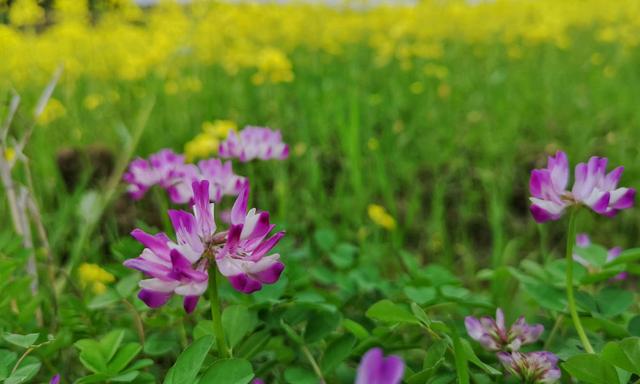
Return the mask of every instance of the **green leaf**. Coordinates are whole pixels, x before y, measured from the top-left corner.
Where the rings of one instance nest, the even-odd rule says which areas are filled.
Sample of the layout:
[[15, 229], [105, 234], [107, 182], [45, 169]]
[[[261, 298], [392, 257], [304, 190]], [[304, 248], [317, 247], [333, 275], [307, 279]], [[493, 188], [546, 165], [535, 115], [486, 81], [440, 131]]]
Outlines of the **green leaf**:
[[312, 372], [303, 368], [297, 367], [291, 367], [286, 369], [284, 373], [285, 379], [288, 384], [318, 384], [319, 380]]
[[462, 344], [460, 339], [456, 333], [452, 337], [453, 343], [455, 366], [456, 370], [459, 384], [469, 384], [469, 376], [467, 360], [465, 348]]
[[364, 340], [370, 337], [369, 333], [366, 328], [354, 321], [350, 319], [344, 319], [342, 323], [343, 327], [350, 332], [360, 340]]
[[640, 375], [640, 338], [636, 337], [631, 337], [619, 342], [610, 342], [606, 344], [601, 354], [603, 359], [615, 366], [630, 372]]
[[130, 382], [134, 380], [139, 376], [140, 372], [138, 371], [129, 371], [131, 372], [124, 373], [120, 375], [110, 378], [110, 382]]
[[252, 367], [250, 363], [243, 359], [223, 359], [215, 362], [206, 372], [199, 382], [203, 384], [212, 383], [239, 384], [247, 384], [253, 379], [254, 375]]
[[268, 343], [271, 338], [270, 331], [264, 330], [255, 333], [249, 336], [243, 343], [238, 346], [235, 354], [239, 357], [242, 357], [248, 359], [252, 358], [255, 354], [262, 350], [263, 347]]
[[154, 333], [145, 339], [144, 350], [145, 354], [152, 356], [158, 356], [163, 355], [171, 351], [177, 344], [177, 340], [171, 335], [158, 333]]
[[632, 336], [640, 336], [640, 315], [636, 315], [638, 316], [635, 316], [630, 320], [628, 325], [627, 328], [629, 332]]
[[411, 300], [419, 304], [423, 305], [433, 302], [437, 297], [437, 290], [433, 287], [418, 287], [406, 286], [403, 290], [406, 296]]
[[4, 384], [12, 384], [27, 383], [37, 374], [40, 369], [42, 365], [39, 360], [31, 356], [29, 356], [23, 360], [21, 364], [18, 368], [10, 377], [5, 380]]
[[320, 366], [323, 373], [328, 374], [332, 373], [334, 369], [350, 355], [356, 342], [356, 338], [350, 334], [346, 334], [330, 343], [326, 349], [320, 362]]
[[2, 349], [4, 350], [0, 350], [0, 381], [7, 378], [12, 369], [14, 364], [18, 357], [17, 353]]
[[398, 305], [387, 299], [384, 299], [372, 305], [367, 311], [366, 316], [374, 320], [391, 323], [406, 323], [417, 324], [419, 323], [415, 316], [404, 307], [400, 305]]
[[103, 337], [99, 342], [99, 347], [102, 354], [105, 362], [109, 362], [113, 357], [120, 346], [125, 334], [124, 330], [114, 330]]
[[640, 248], [633, 248], [631, 249], [627, 249], [622, 251], [620, 255], [616, 258], [607, 263], [607, 266], [622, 264], [631, 263], [640, 260]]
[[12, 344], [19, 346], [23, 348], [28, 348], [32, 346], [37, 340], [39, 336], [39, 333], [35, 333], [24, 335], [9, 333], [2, 336], [6, 341]]
[[593, 354], [582, 354], [573, 356], [566, 361], [562, 366], [569, 373], [578, 380], [593, 384], [618, 383], [618, 376], [616, 370], [613, 365], [597, 355]]
[[634, 294], [628, 291], [616, 288], [606, 288], [597, 293], [595, 299], [600, 313], [607, 317], [611, 317], [619, 315], [625, 312], [634, 302]]
[[542, 307], [556, 311], [563, 312], [566, 307], [566, 299], [563, 291], [546, 284], [540, 283], [521, 283], [521, 286], [525, 292], [531, 296]]
[[117, 352], [115, 356], [109, 363], [107, 368], [108, 372], [112, 374], [116, 374], [120, 372], [127, 367], [127, 366], [138, 354], [142, 350], [142, 346], [138, 343], [129, 343], [120, 348]]
[[314, 238], [315, 242], [320, 249], [328, 253], [335, 245], [337, 241], [337, 235], [333, 230], [329, 229], [318, 229], [314, 234]]
[[444, 361], [444, 356], [446, 352], [448, 344], [446, 340], [442, 339], [434, 342], [428, 349], [423, 363], [422, 370], [412, 375], [406, 379], [409, 384], [424, 384], [434, 375], [438, 368]]
[[329, 258], [335, 266], [339, 269], [344, 269], [350, 267], [353, 263], [358, 250], [357, 246], [347, 243], [340, 243], [336, 248], [334, 252], [329, 252]]
[[414, 315], [424, 326], [429, 327], [431, 326], [432, 322], [431, 320], [423, 309], [419, 305], [415, 303], [411, 303], [411, 309]]
[[166, 375], [164, 382], [166, 384], [192, 384], [194, 381], [214, 341], [213, 336], [207, 335], [195, 341], [180, 354], [177, 360]]
[[285, 332], [291, 339], [291, 340], [300, 345], [304, 345], [304, 341], [302, 337], [289, 325], [282, 318], [280, 322], [282, 327]]
[[104, 373], [107, 369], [107, 361], [101, 351], [101, 346], [97, 341], [89, 339], [83, 339], [78, 341], [74, 344], [80, 351], [79, 360], [86, 368], [95, 373]]
[[473, 349], [467, 340], [461, 339], [460, 341], [466, 355], [466, 359], [484, 371], [485, 373], [496, 376], [497, 375], [501, 375], [501, 372], [486, 364], [480, 360], [473, 350]]
[[574, 253], [581, 257], [585, 260], [591, 265], [597, 267], [602, 267], [607, 261], [608, 253], [607, 249], [599, 245], [594, 244], [587, 247], [574, 247]]
[[244, 336], [255, 328], [257, 324], [257, 316], [245, 306], [241, 305], [232, 305], [225, 308], [225, 309], [222, 315], [222, 322], [225, 333], [230, 346], [230, 347], [234, 347], [238, 342], [242, 340]]
[[307, 343], [313, 343], [323, 339], [337, 328], [341, 321], [341, 315], [338, 311], [322, 310], [317, 310], [312, 312], [305, 328], [304, 339]]

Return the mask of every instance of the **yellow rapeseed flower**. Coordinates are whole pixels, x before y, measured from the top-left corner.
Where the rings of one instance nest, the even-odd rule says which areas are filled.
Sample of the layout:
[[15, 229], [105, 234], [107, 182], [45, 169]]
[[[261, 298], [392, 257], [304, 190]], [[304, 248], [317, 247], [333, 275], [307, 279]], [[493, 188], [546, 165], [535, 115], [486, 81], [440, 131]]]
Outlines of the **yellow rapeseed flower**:
[[78, 274], [81, 286], [85, 288], [90, 288], [94, 294], [101, 294], [105, 292], [107, 288], [106, 284], [114, 282], [116, 277], [96, 264], [86, 263], [82, 263], [78, 269]]
[[38, 4], [36, 0], [16, 0], [11, 6], [9, 13], [9, 20], [12, 25], [17, 27], [30, 26], [36, 25], [44, 21], [45, 11]]
[[103, 99], [102, 95], [96, 94], [90, 94], [85, 97], [83, 103], [84, 107], [89, 110], [93, 110], [100, 106], [103, 102], [104, 98]]
[[48, 102], [41, 114], [37, 117], [37, 121], [39, 124], [46, 125], [62, 117], [66, 114], [66, 110], [62, 103], [58, 100], [54, 98], [50, 98]]
[[376, 224], [382, 227], [387, 230], [391, 231], [396, 228], [396, 222], [394, 218], [389, 214], [383, 206], [375, 204], [370, 204], [368, 207], [368, 214], [371, 220]]
[[212, 122], [204, 122], [202, 125], [202, 131], [216, 138], [221, 139], [225, 139], [228, 135], [230, 131], [237, 131], [237, 125], [235, 122], [228, 120], [216, 120]]
[[257, 85], [260, 85], [266, 83], [280, 83], [293, 81], [294, 77], [291, 63], [285, 54], [279, 49], [269, 47], [259, 52], [256, 64], [258, 71], [252, 78], [252, 82]]
[[200, 133], [191, 140], [185, 144], [184, 151], [187, 161], [192, 161], [199, 158], [206, 158], [211, 156], [217, 154], [220, 141], [216, 138], [206, 133]]
[[7, 162], [12, 163], [16, 156], [16, 152], [14, 148], [10, 147], [7, 147], [4, 153], [4, 157]]

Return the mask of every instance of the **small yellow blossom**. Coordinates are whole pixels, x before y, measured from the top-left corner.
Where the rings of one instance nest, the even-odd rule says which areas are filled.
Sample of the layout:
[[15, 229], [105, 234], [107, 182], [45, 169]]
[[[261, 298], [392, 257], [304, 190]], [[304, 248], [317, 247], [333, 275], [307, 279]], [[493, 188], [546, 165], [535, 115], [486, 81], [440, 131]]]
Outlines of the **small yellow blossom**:
[[94, 110], [98, 107], [103, 103], [103, 98], [101, 95], [97, 94], [90, 94], [84, 98], [83, 104], [86, 109], [90, 110]]
[[227, 137], [230, 131], [237, 131], [237, 125], [235, 122], [228, 120], [216, 120], [213, 122], [204, 122], [202, 125], [202, 131], [214, 137], [219, 139], [223, 139]]
[[256, 65], [258, 70], [258, 72], [252, 76], [252, 82], [256, 85], [260, 85], [266, 83], [280, 83], [293, 81], [294, 77], [292, 69], [292, 64], [285, 54], [279, 49], [270, 47], [259, 52]]
[[92, 290], [94, 294], [101, 294], [105, 292], [107, 288], [106, 284], [114, 282], [116, 277], [96, 264], [84, 263], [78, 268], [78, 274], [81, 286], [84, 288], [88, 287]]
[[9, 18], [11, 25], [19, 27], [36, 25], [44, 21], [45, 13], [44, 9], [39, 6], [36, 0], [16, 0], [11, 6], [9, 13]]
[[371, 220], [376, 224], [390, 231], [394, 230], [396, 227], [396, 222], [394, 218], [387, 212], [385, 208], [380, 205], [374, 204], [370, 204], [368, 207], [368, 214]]
[[7, 147], [4, 153], [4, 157], [7, 162], [12, 163], [16, 156], [16, 152], [14, 148], [10, 147]]
[[209, 134], [205, 133], [200, 133], [190, 141], [185, 144], [185, 156], [188, 161], [192, 161], [198, 158], [206, 158], [211, 156], [217, 154], [220, 141], [215, 137]]
[[39, 124], [46, 125], [62, 117], [66, 114], [66, 110], [62, 103], [58, 100], [54, 98], [50, 98], [48, 102], [41, 114], [37, 117], [37, 121]]

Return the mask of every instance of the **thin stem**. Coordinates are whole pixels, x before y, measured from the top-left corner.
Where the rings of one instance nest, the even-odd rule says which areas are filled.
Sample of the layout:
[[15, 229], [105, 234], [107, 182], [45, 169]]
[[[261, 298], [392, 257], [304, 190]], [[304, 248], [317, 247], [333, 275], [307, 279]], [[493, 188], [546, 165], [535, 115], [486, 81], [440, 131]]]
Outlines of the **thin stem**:
[[322, 372], [320, 368], [315, 359], [309, 350], [306, 345], [302, 345], [301, 348], [307, 359], [311, 365], [313, 369], [313, 370], [320, 380], [320, 383], [323, 384], [325, 383]]
[[563, 314], [559, 314], [554, 324], [553, 328], [552, 328], [548, 337], [544, 345], [544, 350], [548, 350], [551, 343], [558, 331], [564, 319], [564, 315]]
[[577, 333], [586, 352], [593, 354], [594, 350], [587, 337], [578, 315], [573, 288], [573, 249], [576, 239], [576, 216], [577, 208], [573, 208], [570, 213], [566, 252], [566, 289], [568, 305], [572, 320]]
[[209, 270], [209, 295], [214, 334], [216, 338], [219, 356], [223, 358], [229, 358], [231, 355], [227, 345], [222, 325], [220, 303], [218, 293], [217, 281], [216, 280], [217, 270], [215, 264]]
[[138, 312], [132, 304], [127, 300], [123, 298], [123, 301], [128, 310], [132, 315], [134, 322], [138, 335], [140, 342], [143, 346], [145, 343], [145, 337], [144, 326], [141, 318]]

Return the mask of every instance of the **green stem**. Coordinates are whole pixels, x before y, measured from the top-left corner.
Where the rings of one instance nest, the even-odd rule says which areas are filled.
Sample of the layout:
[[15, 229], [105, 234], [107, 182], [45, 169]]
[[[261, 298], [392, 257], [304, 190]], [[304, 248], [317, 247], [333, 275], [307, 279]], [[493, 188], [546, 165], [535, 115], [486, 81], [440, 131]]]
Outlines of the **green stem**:
[[572, 320], [577, 333], [586, 352], [593, 354], [594, 350], [587, 337], [578, 315], [573, 288], [573, 249], [576, 239], [576, 217], [577, 207], [571, 210], [569, 221], [569, 226], [567, 238], [566, 257], [566, 289], [568, 305]]
[[227, 346], [221, 319], [221, 311], [216, 278], [217, 274], [217, 270], [214, 263], [214, 266], [209, 269], [209, 295], [214, 334], [216, 338], [219, 357], [224, 358], [232, 357]]

